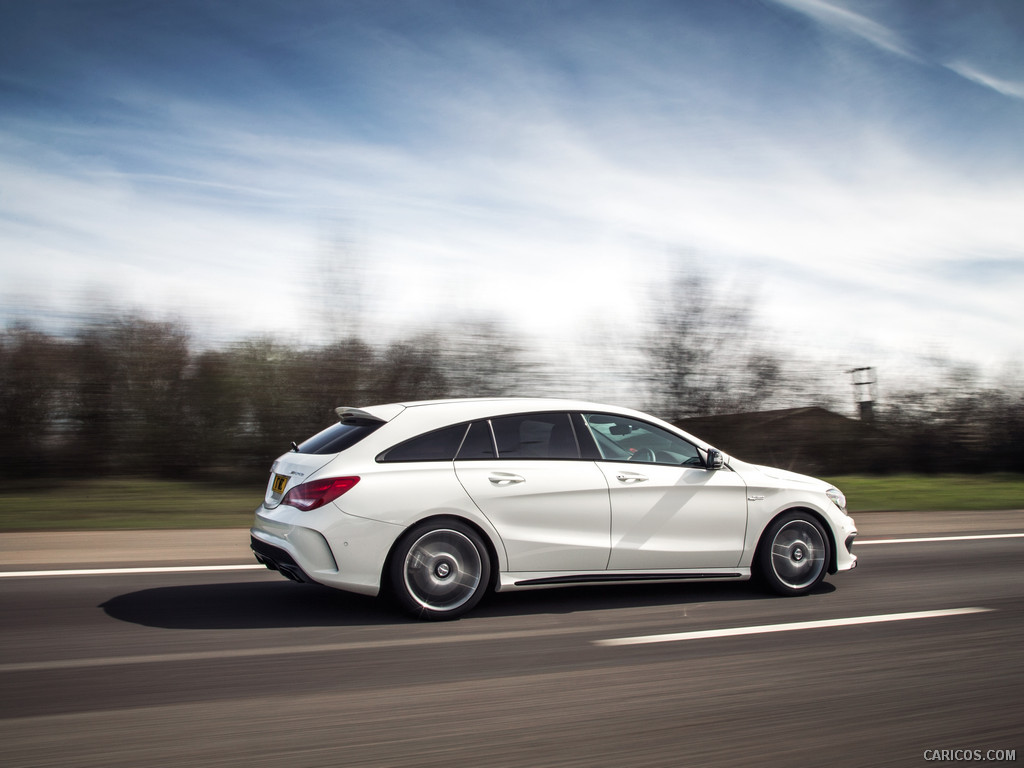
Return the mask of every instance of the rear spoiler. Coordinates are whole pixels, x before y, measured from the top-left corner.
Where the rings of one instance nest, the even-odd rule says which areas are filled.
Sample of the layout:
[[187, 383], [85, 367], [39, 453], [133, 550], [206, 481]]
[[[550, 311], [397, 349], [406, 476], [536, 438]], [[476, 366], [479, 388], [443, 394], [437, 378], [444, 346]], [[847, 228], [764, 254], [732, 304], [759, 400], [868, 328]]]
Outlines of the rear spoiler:
[[335, 412], [340, 423], [355, 426], [363, 426], [386, 423], [399, 414], [405, 407], [401, 405], [396, 404], [384, 406], [372, 406], [373, 413], [364, 409], [346, 406], [336, 407]]

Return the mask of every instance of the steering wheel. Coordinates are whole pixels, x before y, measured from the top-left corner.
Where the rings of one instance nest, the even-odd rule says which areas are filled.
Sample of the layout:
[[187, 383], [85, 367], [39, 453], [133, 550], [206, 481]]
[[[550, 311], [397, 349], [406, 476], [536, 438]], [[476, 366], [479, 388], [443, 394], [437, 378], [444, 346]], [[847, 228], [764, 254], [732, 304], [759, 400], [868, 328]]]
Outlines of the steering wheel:
[[649, 448], [637, 448], [630, 458], [630, 461], [634, 461], [648, 463], [652, 463], [656, 462], [656, 457], [654, 451]]

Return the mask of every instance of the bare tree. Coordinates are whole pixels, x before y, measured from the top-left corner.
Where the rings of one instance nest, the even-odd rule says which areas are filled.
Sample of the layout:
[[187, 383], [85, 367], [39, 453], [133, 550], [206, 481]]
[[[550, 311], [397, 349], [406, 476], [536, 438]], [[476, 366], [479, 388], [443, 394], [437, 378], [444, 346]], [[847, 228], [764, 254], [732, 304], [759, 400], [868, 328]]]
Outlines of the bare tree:
[[770, 390], [780, 375], [778, 361], [766, 352], [751, 354], [748, 341], [750, 313], [746, 306], [716, 295], [702, 276], [681, 274], [654, 293], [650, 319], [644, 345], [651, 365], [644, 376], [650, 392], [650, 408], [663, 417], [672, 420], [730, 411], [742, 404], [749, 409]]

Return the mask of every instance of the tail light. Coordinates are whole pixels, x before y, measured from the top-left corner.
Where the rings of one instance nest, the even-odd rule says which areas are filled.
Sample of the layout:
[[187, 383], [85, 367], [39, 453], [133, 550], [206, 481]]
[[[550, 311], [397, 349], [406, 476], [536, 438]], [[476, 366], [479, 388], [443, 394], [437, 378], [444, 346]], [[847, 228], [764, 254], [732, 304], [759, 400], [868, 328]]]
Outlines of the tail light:
[[325, 505], [338, 498], [356, 485], [360, 477], [338, 477], [314, 480], [297, 486], [288, 491], [280, 503], [291, 506], [304, 511], [312, 510]]

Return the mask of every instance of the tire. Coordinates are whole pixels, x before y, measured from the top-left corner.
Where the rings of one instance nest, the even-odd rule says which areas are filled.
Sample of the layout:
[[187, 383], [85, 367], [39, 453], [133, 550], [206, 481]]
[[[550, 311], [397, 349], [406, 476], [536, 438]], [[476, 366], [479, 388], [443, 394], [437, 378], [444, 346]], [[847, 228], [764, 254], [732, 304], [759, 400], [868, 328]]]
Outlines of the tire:
[[809, 593], [819, 585], [825, 577], [830, 556], [829, 538], [818, 520], [806, 512], [792, 511], [782, 515], [771, 523], [764, 532], [759, 548], [755, 565], [762, 584], [769, 590], [779, 595], [794, 596]]
[[457, 618], [472, 609], [480, 601], [490, 584], [491, 564], [487, 548], [478, 533], [468, 525], [452, 518], [425, 522], [410, 529], [397, 544], [389, 563], [390, 583], [396, 599], [404, 610], [417, 618], [429, 620], [447, 620]]

